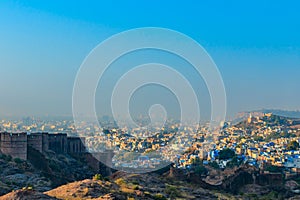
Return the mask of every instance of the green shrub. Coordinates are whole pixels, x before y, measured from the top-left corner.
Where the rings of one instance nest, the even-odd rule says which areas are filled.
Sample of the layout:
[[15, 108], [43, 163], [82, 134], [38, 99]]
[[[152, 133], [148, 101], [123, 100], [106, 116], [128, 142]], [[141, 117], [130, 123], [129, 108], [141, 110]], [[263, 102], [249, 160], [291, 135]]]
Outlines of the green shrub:
[[116, 180], [115, 179], [115, 183], [119, 185], [121, 185], [126, 184], [125, 180], [121, 178], [120, 178]]
[[49, 167], [54, 171], [60, 171], [60, 165], [59, 167], [58, 163], [53, 162], [55, 161], [50, 160]]
[[15, 163], [19, 164], [23, 162], [20, 158], [15, 158], [13, 159]]
[[289, 143], [287, 147], [287, 150], [298, 150], [299, 148], [299, 143], [296, 141], [293, 141], [289, 142]]
[[167, 198], [161, 194], [159, 193], [157, 194], [155, 194], [154, 199], [157, 200], [167, 200]]
[[28, 186], [22, 188], [22, 190], [33, 190], [33, 186], [32, 185], [28, 185]]
[[199, 165], [195, 167], [195, 174], [199, 175], [206, 174], [207, 174], [208, 170], [203, 166]]
[[219, 166], [217, 162], [215, 161], [211, 162], [210, 161], [209, 166], [210, 166], [214, 168], [215, 169], [219, 169]]
[[180, 197], [181, 195], [179, 191], [176, 187], [172, 186], [167, 186], [165, 190], [165, 193], [173, 197]]
[[139, 182], [137, 180], [133, 180], [132, 183], [132, 184], [137, 185], [139, 185]]
[[104, 181], [110, 181], [110, 180], [107, 176], [106, 178], [105, 176]]
[[271, 165], [267, 166], [266, 166], [265, 170], [270, 172], [277, 173], [282, 172], [282, 168], [277, 166]]
[[146, 191], [144, 192], [145, 196], [151, 196], [150, 193], [151, 192]]
[[6, 155], [4, 159], [4, 160], [8, 162], [12, 161], [12, 157], [10, 155]]
[[132, 188], [132, 189], [137, 190], [139, 190], [139, 186], [138, 185], [134, 185]]
[[222, 160], [232, 159], [235, 155], [235, 152], [231, 149], [227, 148], [222, 150], [219, 152], [219, 159]]
[[93, 177], [94, 182], [95, 181], [102, 180], [103, 179], [101, 174], [95, 174]]

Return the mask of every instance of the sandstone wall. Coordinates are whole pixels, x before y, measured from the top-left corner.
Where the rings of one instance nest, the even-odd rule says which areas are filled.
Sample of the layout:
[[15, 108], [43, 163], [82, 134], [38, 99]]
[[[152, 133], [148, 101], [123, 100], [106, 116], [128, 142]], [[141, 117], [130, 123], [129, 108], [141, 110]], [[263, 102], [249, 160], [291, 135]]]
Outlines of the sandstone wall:
[[61, 133], [57, 134], [50, 134], [48, 135], [49, 145], [49, 150], [51, 150], [57, 153], [67, 153], [67, 134]]
[[70, 153], [74, 154], [75, 153], [84, 153], [86, 150], [85, 146], [84, 142], [85, 144], [85, 140], [84, 138], [76, 137], [68, 137], [67, 140], [68, 147], [67, 148], [67, 152]]
[[19, 158], [25, 160], [27, 159], [27, 133], [12, 133], [2, 132], [4, 133], [0, 133], [0, 140], [1, 146], [0, 144], [1, 152], [4, 154], [12, 156], [12, 158]]
[[43, 135], [40, 133], [32, 133], [27, 136], [27, 142], [28, 146], [30, 146], [35, 149], [39, 151], [40, 152], [44, 151], [43, 150]]
[[48, 133], [43, 132], [42, 135], [43, 140], [42, 141], [42, 148], [43, 152], [45, 152], [49, 150], [49, 138]]

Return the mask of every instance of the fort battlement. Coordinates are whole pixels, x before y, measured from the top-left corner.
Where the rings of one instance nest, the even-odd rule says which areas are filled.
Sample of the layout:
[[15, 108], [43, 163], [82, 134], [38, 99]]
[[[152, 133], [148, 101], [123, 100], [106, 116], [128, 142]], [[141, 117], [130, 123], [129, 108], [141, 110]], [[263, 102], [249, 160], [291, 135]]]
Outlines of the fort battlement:
[[67, 153], [67, 134], [63, 133], [59, 133], [57, 134], [50, 134], [48, 135], [49, 145], [49, 149], [57, 153]]
[[30, 147], [35, 149], [42, 153], [42, 152], [46, 152], [49, 150], [53, 151], [57, 153], [70, 153], [74, 154], [83, 153], [87, 151], [84, 145], [84, 138], [76, 137], [67, 137], [67, 134], [63, 133], [52, 134], [46, 133], [28, 133], [24, 132], [20, 133], [16, 133], [0, 132], [0, 151], [4, 154], [9, 155], [13, 158], [20, 158], [27, 161], [27, 148]]
[[25, 160], [27, 159], [27, 133], [24, 132], [20, 133], [14, 133], [2, 132], [4, 133], [0, 133], [0, 151], [4, 154], [12, 156], [12, 158], [19, 158]]
[[43, 135], [40, 133], [32, 133], [27, 135], [27, 145], [30, 146], [35, 149], [41, 152], [43, 152]]
[[68, 137], [67, 140], [68, 146], [67, 144], [68, 148], [67, 151], [71, 153], [77, 153], [84, 152], [86, 151], [85, 144], [85, 138], [81, 137]]
[[4, 154], [9, 155], [13, 158], [19, 158], [27, 161], [28, 153], [28, 148], [35, 149], [41, 153], [49, 151], [52, 151], [59, 154], [63, 154], [67, 153], [78, 158], [84, 158], [89, 166], [96, 170], [100, 170], [102, 174], [109, 175], [112, 173], [111, 168], [105, 165], [111, 166], [114, 153], [111, 149], [104, 152], [94, 153], [87, 153], [85, 145], [85, 138], [81, 137], [69, 137], [64, 133], [51, 134], [43, 132], [41, 133], [28, 133], [24, 132], [20, 133], [16, 133], [0, 132], [0, 152]]

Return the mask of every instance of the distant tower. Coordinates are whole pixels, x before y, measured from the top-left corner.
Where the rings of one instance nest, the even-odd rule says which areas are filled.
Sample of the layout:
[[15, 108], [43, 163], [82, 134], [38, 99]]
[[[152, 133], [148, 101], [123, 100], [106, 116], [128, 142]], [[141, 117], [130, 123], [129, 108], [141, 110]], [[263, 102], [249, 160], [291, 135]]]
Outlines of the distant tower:
[[252, 122], [252, 115], [251, 112], [247, 121], [249, 124]]

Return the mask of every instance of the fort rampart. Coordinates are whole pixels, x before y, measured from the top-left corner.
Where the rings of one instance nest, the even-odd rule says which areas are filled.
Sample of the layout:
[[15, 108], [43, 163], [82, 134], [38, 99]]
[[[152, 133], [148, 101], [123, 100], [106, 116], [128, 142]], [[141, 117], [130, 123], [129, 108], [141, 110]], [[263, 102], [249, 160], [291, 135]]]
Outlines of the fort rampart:
[[76, 137], [67, 137], [67, 134], [63, 133], [52, 134], [46, 133], [28, 133], [24, 132], [16, 133], [0, 132], [0, 152], [4, 154], [9, 155], [13, 158], [19, 158], [27, 161], [27, 148], [30, 147], [35, 149], [42, 153], [42, 152], [46, 152], [50, 150], [56, 153], [83, 153], [87, 151], [84, 144], [84, 138]]

